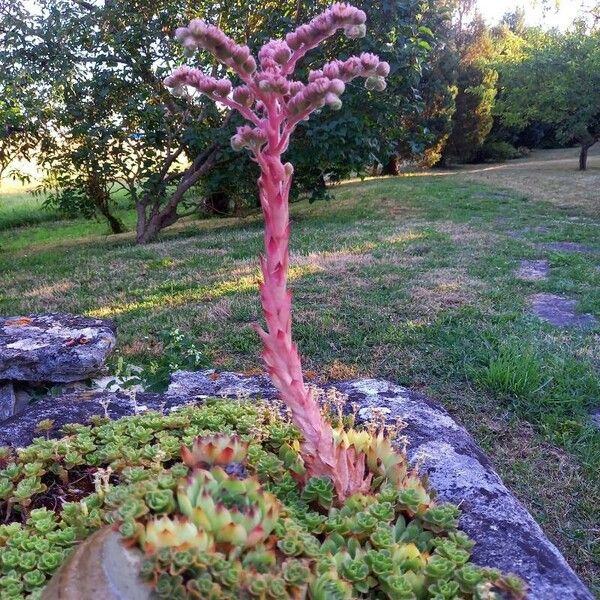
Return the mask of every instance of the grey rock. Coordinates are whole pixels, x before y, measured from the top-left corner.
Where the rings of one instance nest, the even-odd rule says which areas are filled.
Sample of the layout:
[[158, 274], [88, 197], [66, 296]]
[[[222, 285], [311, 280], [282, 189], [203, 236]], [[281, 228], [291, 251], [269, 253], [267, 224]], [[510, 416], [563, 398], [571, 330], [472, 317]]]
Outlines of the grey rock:
[[93, 416], [107, 416], [112, 419], [138, 414], [148, 410], [159, 410], [172, 408], [173, 403], [167, 404], [166, 398], [158, 394], [138, 394], [134, 397], [122, 392], [114, 392], [98, 390], [79, 390], [59, 396], [51, 395], [37, 399], [27, 410], [8, 419], [0, 425], [0, 446], [22, 447], [28, 445], [37, 436], [36, 427], [41, 420], [51, 419], [55, 424], [48, 434], [53, 437], [59, 436], [61, 427], [69, 423], [88, 423]]
[[547, 260], [522, 260], [518, 269], [516, 272], [516, 277], [524, 281], [538, 281], [547, 279], [549, 271], [549, 265]]
[[590, 246], [584, 244], [573, 242], [566, 242], [551, 242], [540, 244], [541, 247], [545, 249], [550, 250], [561, 252], [576, 253], [589, 253], [593, 254], [598, 252], [597, 250]]
[[586, 313], [578, 313], [576, 309], [577, 301], [559, 295], [544, 293], [538, 293], [530, 297], [530, 301], [532, 309], [535, 315], [542, 320], [558, 327], [593, 327], [597, 324], [597, 320], [593, 315]]
[[[359, 416], [365, 419], [373, 409], [383, 410], [389, 422], [394, 423], [399, 417], [408, 425], [404, 431], [409, 440], [408, 452], [411, 461], [418, 461], [429, 475], [432, 487], [437, 490], [440, 500], [459, 503], [462, 513], [460, 525], [477, 543], [473, 557], [477, 564], [499, 568], [504, 571], [517, 573], [527, 581], [530, 587], [529, 600], [592, 600], [593, 596], [569, 566], [556, 547], [548, 540], [539, 526], [525, 508], [504, 485], [485, 455], [465, 429], [458, 425], [444, 409], [424, 396], [386, 381], [368, 379], [335, 384], [336, 388], [348, 395], [350, 402], [357, 402], [361, 408]], [[217, 396], [273, 398], [277, 392], [266, 377], [244, 377], [226, 372], [214, 379], [211, 372], [195, 373], [175, 373], [166, 395], [177, 397], [190, 393], [199, 398]]]
[[12, 416], [15, 412], [16, 396], [14, 387], [11, 382], [0, 382], [0, 421], [4, 420]]
[[80, 544], [61, 567], [54, 575], [42, 594], [42, 600], [150, 600], [152, 593], [150, 586], [138, 577], [143, 557], [140, 552], [123, 546], [121, 535], [108, 526], [92, 535]]
[[[374, 409], [384, 413], [390, 424], [402, 419], [407, 425], [404, 431], [409, 441], [409, 458], [414, 463], [418, 461], [441, 500], [459, 504], [462, 512], [460, 526], [477, 542], [472, 559], [478, 564], [495, 567], [504, 571], [517, 573], [527, 581], [530, 587], [529, 600], [593, 600], [593, 597], [521, 503], [506, 488], [485, 455], [464, 428], [458, 425], [448, 413], [434, 402], [415, 392], [382, 380], [365, 379], [338, 383], [334, 386], [359, 405], [359, 418], [367, 419]], [[2, 437], [13, 440], [14, 445], [25, 445], [35, 434], [35, 423], [44, 418], [55, 418], [59, 423], [74, 422], [86, 423], [91, 415], [107, 413], [112, 419], [148, 409], [156, 409], [168, 412], [188, 404], [200, 403], [207, 397], [257, 398], [270, 399], [277, 396], [277, 392], [266, 377], [245, 377], [237, 374], [206, 371], [193, 373], [179, 372], [173, 375], [171, 384], [165, 395], [138, 393], [135, 401], [125, 394], [95, 391], [63, 398], [36, 401], [29, 411], [12, 419], [2, 427]]]
[[59, 383], [81, 381], [103, 370], [105, 360], [116, 344], [115, 325], [109, 321], [64, 314], [46, 314], [17, 317], [0, 318], [0, 380]]

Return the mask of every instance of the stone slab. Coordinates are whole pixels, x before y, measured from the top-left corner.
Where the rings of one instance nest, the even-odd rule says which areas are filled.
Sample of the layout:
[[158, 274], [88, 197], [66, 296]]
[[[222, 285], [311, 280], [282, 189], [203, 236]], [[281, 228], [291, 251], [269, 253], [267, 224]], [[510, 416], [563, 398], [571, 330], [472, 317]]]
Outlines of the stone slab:
[[[383, 380], [366, 379], [336, 383], [335, 387], [349, 396], [349, 401], [359, 403], [359, 418], [367, 419], [374, 409], [383, 412], [391, 424], [400, 418], [408, 425], [403, 432], [409, 439], [408, 451], [411, 462], [418, 461], [442, 501], [449, 501], [461, 505], [461, 528], [477, 542], [473, 557], [477, 564], [496, 567], [504, 571], [517, 573], [527, 581], [530, 587], [529, 600], [594, 600], [592, 596], [525, 508], [506, 488], [483, 452], [464, 428], [457, 424], [447, 412], [434, 402], [413, 391]], [[148, 409], [175, 410], [182, 405], [200, 403], [207, 397], [257, 398], [269, 399], [278, 396], [267, 377], [247, 377], [235, 374], [205, 371], [194, 373], [178, 372], [173, 375], [171, 384], [165, 394], [137, 394], [135, 401], [125, 394], [96, 391], [37, 401], [26, 413], [14, 417], [0, 427], [0, 444], [26, 445], [35, 435], [35, 424], [45, 418], [55, 418], [58, 425], [68, 422], [86, 423], [92, 414], [103, 414], [103, 402], [109, 417], [114, 418]]]
[[539, 293], [530, 297], [530, 301], [533, 312], [538, 318], [555, 326], [560, 327], [594, 327], [597, 323], [596, 317], [588, 313], [577, 313], [577, 301], [555, 294]]
[[109, 526], [96, 532], [79, 545], [51, 580], [44, 590], [41, 599], [46, 600], [147, 600], [153, 595], [150, 587], [136, 576], [139, 572], [143, 558], [141, 553], [130, 550], [122, 544], [121, 536]]
[[547, 279], [549, 271], [549, 267], [548, 260], [522, 260], [518, 269], [516, 272], [516, 277], [524, 281], [538, 281]]
[[78, 381], [84, 380], [102, 371], [106, 358], [116, 345], [116, 329], [114, 324], [109, 321], [64, 314], [43, 314], [0, 318], [0, 380], [59, 383]]

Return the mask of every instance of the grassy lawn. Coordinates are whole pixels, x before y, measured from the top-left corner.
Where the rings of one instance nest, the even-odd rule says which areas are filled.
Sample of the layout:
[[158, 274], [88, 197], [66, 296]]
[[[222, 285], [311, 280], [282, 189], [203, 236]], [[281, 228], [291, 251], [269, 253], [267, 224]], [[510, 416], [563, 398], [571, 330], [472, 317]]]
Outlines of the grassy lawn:
[[[336, 188], [333, 202], [294, 205], [292, 275], [296, 314], [295, 333], [309, 369], [317, 379], [338, 379], [365, 375], [389, 378], [438, 399], [469, 429], [492, 458], [498, 470], [589, 585], [600, 592], [600, 552], [598, 510], [600, 503], [600, 432], [591, 426], [589, 411], [600, 406], [600, 329], [558, 329], [543, 323], [528, 312], [528, 297], [535, 292], [561, 293], [578, 301], [580, 310], [600, 316], [600, 254], [578, 254], [542, 250], [539, 242], [568, 241], [583, 243], [600, 253], [599, 220], [575, 203], [567, 208], [532, 200], [516, 190], [505, 194], [461, 174], [455, 177], [416, 176], [351, 183]], [[112, 318], [119, 324], [120, 354], [137, 365], [161, 355], [160, 332], [177, 328], [194, 336], [214, 366], [225, 369], [250, 370], [260, 367], [257, 337], [248, 325], [259, 317], [256, 256], [261, 246], [261, 221], [254, 218], [182, 222], [167, 232], [159, 243], [135, 248], [130, 234], [108, 237], [103, 223], [55, 220], [0, 231], [0, 310], [3, 315], [37, 311], [66, 311]], [[551, 272], [548, 281], [522, 282], [513, 276], [520, 259], [548, 258]], [[123, 214], [130, 226], [133, 215]]]

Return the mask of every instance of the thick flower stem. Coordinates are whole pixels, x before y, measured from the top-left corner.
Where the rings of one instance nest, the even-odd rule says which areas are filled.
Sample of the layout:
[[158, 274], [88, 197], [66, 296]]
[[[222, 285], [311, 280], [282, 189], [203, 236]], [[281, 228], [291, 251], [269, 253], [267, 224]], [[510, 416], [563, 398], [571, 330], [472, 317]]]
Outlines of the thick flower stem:
[[336, 445], [331, 425], [322, 415], [318, 403], [304, 383], [300, 357], [297, 346], [292, 340], [292, 330], [291, 293], [287, 286], [288, 274], [290, 227], [288, 199], [292, 175], [282, 163], [279, 153], [261, 153], [257, 158], [262, 171], [258, 184], [265, 225], [264, 244], [265, 252], [261, 259], [263, 282], [260, 287], [261, 301], [267, 326], [266, 331], [256, 326], [264, 346], [262, 355], [274, 384], [281, 394], [281, 398], [291, 411], [293, 421], [304, 435], [303, 454], [309, 475], [328, 476], [333, 480], [340, 502], [346, 497], [364, 489], [367, 482], [364, 461], [355, 455], [353, 451]]
[[258, 159], [262, 170], [258, 183], [261, 203], [265, 221], [264, 236], [264, 255], [260, 258], [263, 281], [260, 287], [260, 294], [266, 322], [266, 331], [256, 326], [264, 345], [263, 356], [269, 372], [284, 401], [291, 411], [294, 422], [302, 431], [305, 437], [305, 450], [312, 455], [325, 450], [324, 460], [333, 462], [332, 449], [326, 449], [333, 444], [331, 427], [321, 414], [319, 406], [305, 385], [298, 350], [292, 339], [291, 293], [287, 286], [288, 274], [290, 227], [288, 199], [292, 174], [287, 172], [278, 153], [262, 153]]

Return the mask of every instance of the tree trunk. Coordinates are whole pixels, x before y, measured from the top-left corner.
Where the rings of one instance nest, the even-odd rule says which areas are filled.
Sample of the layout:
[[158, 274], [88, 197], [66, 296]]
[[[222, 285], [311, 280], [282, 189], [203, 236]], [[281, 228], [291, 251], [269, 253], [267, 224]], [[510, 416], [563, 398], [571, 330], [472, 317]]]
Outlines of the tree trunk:
[[127, 231], [126, 227], [119, 218], [112, 214], [110, 207], [110, 194], [107, 189], [105, 183], [98, 174], [98, 168], [94, 163], [94, 170], [88, 176], [86, 183], [87, 187], [87, 191], [95, 206], [98, 211], [107, 221], [113, 234], [119, 234]]
[[583, 144], [581, 147], [580, 151], [579, 160], [579, 170], [584, 172], [587, 168], [588, 151], [591, 146], [588, 144]]
[[[141, 200], [136, 203], [137, 220], [136, 231], [136, 243], [143, 245], [154, 241], [162, 229], [175, 223], [182, 216], [177, 213], [177, 208], [182, 201], [187, 191], [203, 176], [208, 173], [215, 163], [217, 150], [219, 146], [215, 143], [196, 158], [193, 163], [182, 176], [176, 189], [165, 205], [161, 207], [161, 200], [164, 200], [164, 182], [161, 182], [162, 192], [157, 187], [145, 193]], [[165, 171], [163, 177], [167, 177], [167, 171]], [[147, 207], [151, 207], [149, 215]]]
[[102, 214], [107, 220], [113, 234], [117, 234], [126, 233], [127, 229], [121, 220], [110, 212], [108, 208], [104, 211], [101, 209]]
[[136, 243], [143, 245], [155, 241], [161, 230], [175, 223], [179, 218], [175, 205], [174, 210], [164, 210], [154, 214], [148, 219], [143, 220], [141, 228], [139, 220], [136, 235]]
[[226, 215], [230, 213], [230, 203], [229, 196], [222, 192], [217, 191], [208, 195], [205, 200], [205, 208], [210, 214], [219, 215]]
[[589, 149], [597, 143], [600, 139], [599, 137], [595, 137], [590, 141], [582, 142], [580, 151], [579, 162], [579, 171], [587, 171], [587, 164]]
[[389, 175], [396, 176], [400, 174], [400, 161], [398, 155], [394, 154], [384, 166], [382, 171], [382, 175]]

